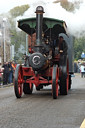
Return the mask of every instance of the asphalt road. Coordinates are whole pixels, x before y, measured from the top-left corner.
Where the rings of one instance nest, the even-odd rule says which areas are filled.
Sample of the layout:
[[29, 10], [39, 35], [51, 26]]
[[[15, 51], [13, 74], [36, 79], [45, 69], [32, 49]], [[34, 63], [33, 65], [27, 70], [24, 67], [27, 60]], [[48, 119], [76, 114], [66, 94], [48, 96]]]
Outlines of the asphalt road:
[[9, 87], [0, 88], [0, 128], [80, 128], [81, 123], [82, 123], [85, 118], [85, 78], [81, 78], [79, 74], [76, 74], [76, 76], [72, 78], [73, 82], [72, 84], [72, 88], [69, 92], [67, 96], [61, 96], [60, 94], [57, 100], [52, 99], [51, 91], [50, 87], [45, 88], [41, 91], [36, 91], [35, 88], [32, 95], [23, 95], [22, 98], [18, 99], [15, 97], [14, 90], [13, 86]]

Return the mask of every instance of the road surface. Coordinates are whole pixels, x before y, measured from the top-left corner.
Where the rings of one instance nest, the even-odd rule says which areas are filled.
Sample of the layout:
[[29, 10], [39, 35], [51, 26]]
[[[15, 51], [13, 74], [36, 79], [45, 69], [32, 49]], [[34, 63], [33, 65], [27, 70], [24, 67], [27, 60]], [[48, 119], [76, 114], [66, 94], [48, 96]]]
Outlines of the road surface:
[[51, 91], [50, 87], [44, 88], [43, 90], [39, 91], [34, 90], [32, 95], [23, 95], [22, 98], [18, 99], [15, 97], [14, 90], [13, 86], [9, 87], [0, 88], [0, 128], [80, 128], [81, 123], [82, 123], [85, 118], [85, 78], [81, 78], [80, 75], [81, 74], [76, 74], [75, 77], [72, 78], [73, 83], [72, 84], [72, 88], [69, 92], [67, 96], [61, 96], [60, 94], [57, 100], [52, 99]]

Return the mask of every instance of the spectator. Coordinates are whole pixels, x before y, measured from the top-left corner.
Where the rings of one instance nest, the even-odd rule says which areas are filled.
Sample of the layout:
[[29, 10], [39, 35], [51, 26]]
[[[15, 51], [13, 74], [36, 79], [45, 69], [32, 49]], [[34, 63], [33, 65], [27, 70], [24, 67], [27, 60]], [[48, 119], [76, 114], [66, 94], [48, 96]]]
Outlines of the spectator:
[[9, 65], [9, 73], [8, 82], [9, 84], [13, 83], [13, 71], [12, 62], [9, 62], [8, 67]]
[[2, 77], [2, 73], [1, 62], [0, 64], [0, 86], [1, 84]]
[[82, 63], [80, 68], [81, 74], [82, 79], [84, 76], [85, 78], [85, 67]]
[[3, 85], [4, 85], [8, 84], [8, 80], [9, 72], [9, 67], [8, 62], [5, 62], [3, 66], [4, 70], [3, 71]]
[[17, 63], [16, 65], [14, 61], [12, 61], [11, 65], [13, 69], [13, 72], [12, 79], [14, 79], [14, 75]]
[[11, 65], [13, 69], [14, 72], [16, 68], [16, 65], [14, 61], [12, 61]]

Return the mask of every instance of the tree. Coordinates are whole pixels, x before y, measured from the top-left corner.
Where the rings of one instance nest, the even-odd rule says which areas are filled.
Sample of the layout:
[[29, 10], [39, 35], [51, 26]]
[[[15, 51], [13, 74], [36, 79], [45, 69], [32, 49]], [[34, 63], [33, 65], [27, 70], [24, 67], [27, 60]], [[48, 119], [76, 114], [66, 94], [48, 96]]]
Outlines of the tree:
[[28, 5], [24, 5], [15, 7], [9, 11], [9, 12], [13, 18], [17, 18], [16, 17], [21, 15], [22, 16], [23, 15], [25, 11], [27, 11], [30, 6], [27, 4]]
[[81, 55], [83, 51], [85, 54], [85, 37], [79, 37], [81, 38], [76, 38], [74, 42], [74, 59], [77, 60], [81, 58]]
[[14, 45], [15, 45], [15, 54], [16, 52], [15, 57], [16, 58], [18, 59], [22, 56], [23, 52], [21, 53], [19, 53], [19, 49], [21, 46], [22, 44], [25, 49], [26, 45], [25, 47], [26, 43], [25, 44], [26, 41], [26, 33], [22, 31], [19, 31], [16, 26], [16, 17], [24, 14], [24, 13], [29, 7], [29, 5], [21, 5], [23, 6], [18, 6], [14, 8], [9, 11], [11, 15], [11, 16], [8, 17], [10, 24], [10, 32], [11, 44]]
[[77, 10], [80, 6], [80, 5], [83, 1], [78, 0], [78, 1], [73, 2], [75, 3], [71, 2], [67, 1], [69, 0], [57, 0], [53, 2], [55, 3], [59, 3], [60, 1], [60, 5], [66, 10], [70, 12], [73, 12], [77, 7]]

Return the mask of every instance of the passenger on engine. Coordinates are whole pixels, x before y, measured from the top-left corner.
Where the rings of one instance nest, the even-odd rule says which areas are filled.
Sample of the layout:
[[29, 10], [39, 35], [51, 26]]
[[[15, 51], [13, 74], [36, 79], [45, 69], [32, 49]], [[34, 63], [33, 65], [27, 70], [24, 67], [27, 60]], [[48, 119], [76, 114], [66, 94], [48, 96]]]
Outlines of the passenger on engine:
[[53, 41], [53, 51], [55, 57], [58, 53], [59, 55], [59, 42], [58, 35]]
[[52, 48], [51, 48], [49, 39], [47, 38], [44, 43], [43, 45], [44, 47], [44, 55], [48, 56], [49, 61], [51, 58], [52, 60]]
[[60, 54], [68, 55], [67, 54], [68, 47], [67, 44], [61, 35], [59, 38], [59, 50]]

